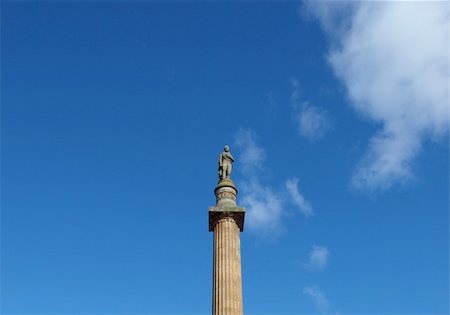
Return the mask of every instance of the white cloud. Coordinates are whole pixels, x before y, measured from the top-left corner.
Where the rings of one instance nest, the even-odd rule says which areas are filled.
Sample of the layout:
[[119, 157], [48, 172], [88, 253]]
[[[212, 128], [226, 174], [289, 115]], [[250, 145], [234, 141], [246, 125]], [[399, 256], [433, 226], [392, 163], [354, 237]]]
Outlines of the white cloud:
[[[237, 133], [235, 139], [235, 145], [240, 153], [237, 161], [245, 179], [239, 183], [240, 195], [240, 202], [246, 209], [246, 227], [258, 235], [267, 238], [273, 238], [279, 236], [283, 229], [282, 218], [287, 215], [287, 209], [284, 207], [287, 201], [284, 189], [281, 192], [268, 185], [263, 185], [261, 174], [264, 173], [263, 164], [266, 154], [264, 149], [257, 143], [256, 134], [250, 129], [240, 129]], [[302, 213], [306, 216], [311, 215], [313, 211], [311, 206], [300, 193], [298, 189], [298, 180], [296, 178], [286, 181], [286, 188], [293, 203], [297, 205]]]
[[306, 217], [308, 217], [314, 214], [312, 206], [310, 205], [308, 201], [306, 201], [302, 194], [300, 192], [298, 186], [298, 180], [297, 178], [293, 178], [288, 180], [287, 180], [285, 185], [289, 195], [292, 201]]
[[309, 296], [312, 300], [315, 306], [320, 313], [325, 314], [327, 313], [330, 307], [328, 300], [325, 296], [317, 286], [307, 286], [303, 288], [303, 293]]
[[[366, 118], [380, 124], [380, 128], [369, 142], [367, 150], [354, 173], [352, 184], [358, 188], [370, 190], [386, 190], [394, 184], [406, 181], [413, 176], [412, 163], [421, 150], [423, 143], [428, 139], [436, 140], [444, 137], [448, 131], [449, 113], [448, 93], [449, 85], [448, 37], [450, 8], [446, 2], [397, 2], [393, 1], [373, 2], [367, 1], [341, 5], [334, 3], [309, 1], [307, 5], [316, 16], [332, 41], [328, 59], [337, 77], [344, 83], [353, 107]], [[347, 14], [347, 19], [343, 19], [343, 13]]]
[[323, 270], [326, 266], [328, 262], [329, 254], [329, 252], [327, 248], [323, 246], [318, 246], [314, 245], [309, 255], [308, 266], [308, 268], [315, 270]]
[[314, 106], [307, 102], [301, 102], [300, 97], [300, 86], [298, 80], [292, 79], [291, 81], [293, 90], [291, 96], [291, 103], [294, 109], [296, 117], [295, 117], [298, 124], [299, 135], [311, 141], [321, 139], [330, 128], [330, 121], [327, 112], [323, 110], [316, 106]]

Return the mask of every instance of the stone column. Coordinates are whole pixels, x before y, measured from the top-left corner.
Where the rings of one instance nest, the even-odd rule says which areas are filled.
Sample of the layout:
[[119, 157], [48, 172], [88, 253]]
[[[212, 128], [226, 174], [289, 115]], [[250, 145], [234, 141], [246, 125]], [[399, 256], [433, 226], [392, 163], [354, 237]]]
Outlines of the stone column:
[[243, 229], [245, 212], [243, 208], [236, 206], [236, 200], [237, 190], [233, 183], [230, 179], [222, 179], [219, 183], [215, 190], [216, 200], [216, 207], [209, 207], [209, 230], [214, 232], [213, 282], [213, 315], [243, 315], [242, 290], [241, 264], [240, 247], [240, 233]]

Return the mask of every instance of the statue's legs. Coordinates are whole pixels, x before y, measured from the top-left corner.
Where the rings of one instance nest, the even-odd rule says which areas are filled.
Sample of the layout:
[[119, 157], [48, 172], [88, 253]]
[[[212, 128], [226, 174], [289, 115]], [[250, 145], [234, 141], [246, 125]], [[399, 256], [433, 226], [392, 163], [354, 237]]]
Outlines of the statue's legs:
[[222, 177], [223, 179], [228, 178], [229, 178], [229, 173], [228, 169], [229, 167], [228, 163], [224, 163], [222, 167]]
[[232, 165], [231, 162], [228, 166], [227, 171], [227, 178], [230, 178], [232, 170]]

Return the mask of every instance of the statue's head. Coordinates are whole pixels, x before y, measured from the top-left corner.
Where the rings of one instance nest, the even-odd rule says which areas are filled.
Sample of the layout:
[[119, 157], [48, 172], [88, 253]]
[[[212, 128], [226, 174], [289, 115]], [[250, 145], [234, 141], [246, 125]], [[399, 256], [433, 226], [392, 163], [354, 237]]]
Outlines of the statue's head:
[[227, 152], [229, 152], [230, 149], [228, 145], [225, 145], [224, 147], [224, 151]]

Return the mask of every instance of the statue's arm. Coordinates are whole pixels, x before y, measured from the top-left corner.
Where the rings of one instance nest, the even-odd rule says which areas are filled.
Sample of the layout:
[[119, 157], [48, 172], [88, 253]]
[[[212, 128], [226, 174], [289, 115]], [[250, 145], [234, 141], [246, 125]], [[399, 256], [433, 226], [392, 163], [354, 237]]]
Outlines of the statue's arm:
[[228, 153], [228, 157], [230, 158], [233, 163], [234, 161], [234, 159], [232, 155], [230, 154], [232, 153]]

